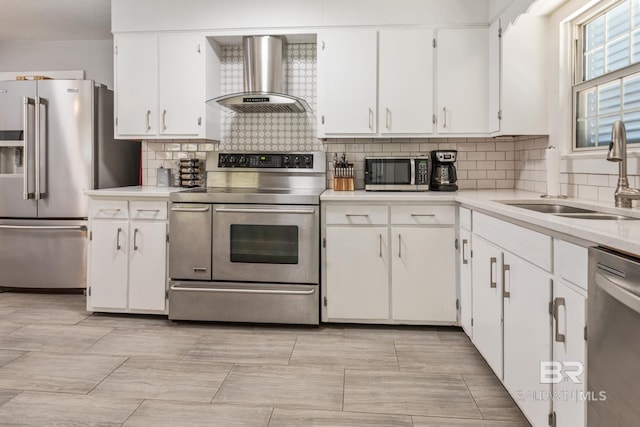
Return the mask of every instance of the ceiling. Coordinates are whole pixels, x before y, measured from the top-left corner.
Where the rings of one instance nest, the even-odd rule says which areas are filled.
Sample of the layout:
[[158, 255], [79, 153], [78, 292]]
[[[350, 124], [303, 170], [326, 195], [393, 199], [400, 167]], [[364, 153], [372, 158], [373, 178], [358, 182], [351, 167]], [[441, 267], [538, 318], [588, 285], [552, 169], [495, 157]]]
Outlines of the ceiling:
[[98, 40], [111, 38], [111, 0], [0, 0], [0, 41], [37, 40]]

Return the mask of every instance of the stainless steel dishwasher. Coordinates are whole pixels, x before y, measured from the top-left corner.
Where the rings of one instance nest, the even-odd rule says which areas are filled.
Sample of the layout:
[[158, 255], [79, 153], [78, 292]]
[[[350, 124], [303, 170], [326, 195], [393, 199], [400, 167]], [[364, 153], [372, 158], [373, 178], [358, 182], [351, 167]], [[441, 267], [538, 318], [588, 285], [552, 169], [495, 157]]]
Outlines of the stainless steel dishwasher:
[[587, 423], [588, 427], [605, 426], [629, 426], [638, 425], [640, 416], [640, 259], [602, 248], [589, 248], [589, 276], [587, 329], [588, 333], [587, 374], [588, 401], [587, 408]]

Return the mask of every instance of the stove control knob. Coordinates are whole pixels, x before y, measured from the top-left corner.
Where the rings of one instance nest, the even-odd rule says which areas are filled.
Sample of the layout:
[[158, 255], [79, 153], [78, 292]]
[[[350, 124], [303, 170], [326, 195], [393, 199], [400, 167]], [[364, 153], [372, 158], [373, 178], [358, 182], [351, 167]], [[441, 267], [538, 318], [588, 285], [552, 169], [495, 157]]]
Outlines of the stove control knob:
[[223, 154], [222, 153], [219, 157], [219, 165], [222, 165], [226, 164], [227, 160], [227, 155]]
[[299, 156], [295, 156], [294, 159], [294, 161], [295, 165], [299, 165], [300, 163], [300, 158]]
[[235, 165], [237, 161], [237, 159], [235, 155], [230, 155], [228, 161], [230, 163], [233, 165]]
[[247, 159], [246, 158], [244, 155], [241, 155], [239, 158], [239, 163], [242, 165], [246, 164]]
[[283, 163], [285, 166], [289, 166], [290, 162], [290, 157], [288, 155], [284, 155], [283, 158]]
[[306, 156], [305, 157], [305, 165], [310, 166], [312, 165], [312, 158], [313, 160], [312, 156], [308, 155]]

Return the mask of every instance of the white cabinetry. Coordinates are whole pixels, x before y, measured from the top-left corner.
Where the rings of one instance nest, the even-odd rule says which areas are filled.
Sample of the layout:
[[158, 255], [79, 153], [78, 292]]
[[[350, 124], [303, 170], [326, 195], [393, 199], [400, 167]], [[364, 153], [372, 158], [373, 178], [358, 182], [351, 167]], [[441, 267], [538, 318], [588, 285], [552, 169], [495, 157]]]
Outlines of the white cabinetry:
[[[157, 139], [183, 137], [217, 139], [219, 135], [217, 129], [207, 127], [206, 115], [212, 107], [206, 106], [206, 79], [207, 75], [205, 55], [209, 47], [206, 38], [197, 35], [188, 34], [184, 35], [117, 35], [115, 39], [115, 78], [116, 120], [115, 133], [117, 138]], [[209, 114], [221, 114], [212, 111]]]
[[455, 211], [453, 206], [437, 205], [376, 205], [337, 203], [325, 203], [323, 210], [323, 240], [325, 248], [323, 254], [323, 294], [325, 298], [322, 314], [323, 321], [351, 321], [375, 323], [431, 324], [456, 324], [456, 306], [454, 229]]
[[[586, 248], [558, 239], [554, 239], [554, 269], [555, 277], [553, 293], [553, 359], [562, 369], [563, 376], [562, 381], [553, 384], [554, 395], [561, 397], [553, 401], [553, 408], [557, 425], [586, 426], [586, 401], [580, 398], [586, 394], [586, 371], [578, 375], [586, 366], [586, 309], [588, 252]], [[569, 373], [574, 374], [578, 380], [574, 382]]]
[[502, 379], [503, 338], [502, 321], [502, 282], [499, 273], [502, 268], [502, 254], [500, 249], [474, 234], [473, 239], [473, 263], [472, 267], [473, 281], [472, 295], [473, 303], [472, 309], [473, 327], [473, 343], [483, 356], [498, 378]]
[[530, 1], [516, 1], [511, 4], [499, 19], [492, 24], [489, 33], [489, 52], [490, 68], [489, 85], [490, 89], [489, 104], [490, 131], [497, 135], [536, 135], [548, 133], [547, 118], [547, 90], [545, 48], [545, 39], [547, 18], [527, 13], [520, 15], [514, 23], [510, 23], [520, 11], [525, 9]]
[[540, 363], [551, 360], [550, 318], [549, 307], [552, 286], [551, 273], [551, 237], [477, 212], [473, 212], [473, 342], [514, 398], [518, 398], [518, 405], [533, 425], [546, 425], [551, 408], [551, 400], [540, 398], [551, 394], [551, 384], [540, 384]]
[[377, 87], [377, 30], [331, 30], [318, 35], [318, 129], [321, 137], [344, 134], [372, 135], [376, 133]]
[[471, 233], [472, 227], [472, 214], [471, 210], [461, 207], [459, 210], [458, 251], [459, 249], [458, 260], [459, 302], [459, 321], [460, 325], [471, 339], [473, 335], [472, 320], [472, 307], [473, 303], [472, 294], [472, 258], [471, 254], [472, 242], [472, 237]]
[[91, 311], [160, 313], [166, 313], [166, 292], [167, 220], [167, 200], [118, 200], [91, 197], [89, 202], [90, 210], [89, 226], [90, 236], [88, 259], [88, 286], [87, 309]]
[[437, 133], [442, 134], [453, 134], [486, 133], [488, 129], [487, 105], [489, 100], [488, 87], [488, 61], [487, 28], [471, 28], [469, 29], [441, 29], [436, 32], [437, 45], [436, 52], [436, 65]]
[[380, 30], [379, 35], [379, 109], [378, 114], [379, 132], [383, 135], [414, 134], [433, 134], [433, 51], [432, 46], [433, 34], [432, 30]]
[[[378, 31], [370, 29], [329, 30], [319, 34], [318, 75], [318, 123], [319, 137], [354, 136], [426, 136], [435, 134], [434, 120], [438, 120], [437, 132], [443, 134], [486, 134], [488, 130], [487, 106], [488, 102], [488, 49], [486, 28], [437, 29], [437, 49], [433, 50], [434, 30], [384, 29]], [[434, 105], [439, 108], [434, 116]]]

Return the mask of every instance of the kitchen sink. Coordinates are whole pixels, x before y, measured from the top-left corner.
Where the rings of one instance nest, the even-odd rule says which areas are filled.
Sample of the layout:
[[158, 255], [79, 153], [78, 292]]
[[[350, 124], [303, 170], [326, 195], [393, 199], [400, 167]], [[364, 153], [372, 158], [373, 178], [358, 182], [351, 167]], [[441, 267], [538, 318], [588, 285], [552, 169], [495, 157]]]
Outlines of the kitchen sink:
[[514, 201], [501, 201], [501, 203], [511, 206], [534, 211], [542, 213], [546, 213], [561, 217], [588, 220], [638, 220], [639, 218], [587, 209], [560, 203], [544, 203], [536, 202]]
[[543, 213], [560, 214], [587, 214], [596, 213], [596, 211], [587, 209], [579, 208], [562, 204], [553, 204], [531, 203], [513, 203], [509, 202], [504, 204], [512, 206], [535, 211]]

